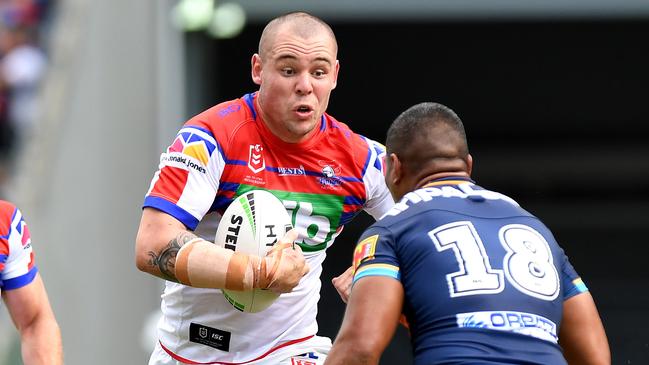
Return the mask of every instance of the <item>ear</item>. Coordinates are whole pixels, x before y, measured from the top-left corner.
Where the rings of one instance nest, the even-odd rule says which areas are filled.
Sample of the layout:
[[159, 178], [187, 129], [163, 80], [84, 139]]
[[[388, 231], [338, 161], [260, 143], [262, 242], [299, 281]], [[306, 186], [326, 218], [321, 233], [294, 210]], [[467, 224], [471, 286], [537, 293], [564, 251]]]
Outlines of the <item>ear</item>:
[[397, 155], [392, 152], [388, 157], [391, 167], [389, 170], [389, 174], [388, 178], [389, 178], [392, 186], [396, 185], [400, 183], [402, 179], [403, 175], [403, 167]]
[[471, 176], [473, 165], [473, 159], [471, 154], [468, 154], [465, 161], [467, 165], [467, 172], [469, 176]]
[[333, 77], [334, 77], [332, 90], [333, 89], [335, 89], [337, 85], [337, 80], [340, 67], [340, 64], [338, 60], [336, 60], [334, 69], [334, 73]]
[[262, 77], [261, 79], [262, 67], [262, 62], [261, 57], [257, 54], [256, 53], [252, 56], [251, 63], [251, 74], [253, 82], [258, 85], [261, 85]]

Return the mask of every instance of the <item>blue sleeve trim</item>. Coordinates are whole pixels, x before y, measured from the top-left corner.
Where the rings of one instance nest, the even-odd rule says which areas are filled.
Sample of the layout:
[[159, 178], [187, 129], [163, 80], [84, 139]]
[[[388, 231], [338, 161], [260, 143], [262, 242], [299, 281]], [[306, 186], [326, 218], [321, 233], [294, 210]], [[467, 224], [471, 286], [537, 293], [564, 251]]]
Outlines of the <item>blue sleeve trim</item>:
[[354, 277], [353, 282], [354, 284], [360, 279], [364, 277], [373, 276], [379, 276], [390, 277], [400, 281], [400, 272], [394, 270], [383, 268], [369, 268], [357, 273]]
[[189, 213], [183, 209], [163, 198], [158, 197], [154, 196], [147, 196], [144, 201], [143, 207], [151, 207], [157, 209], [166, 213], [172, 216], [184, 224], [187, 228], [191, 230], [195, 230], [199, 222], [199, 220]]
[[588, 291], [587, 287], [580, 278], [576, 279], [572, 282], [573, 286], [568, 289], [564, 294], [564, 300], [566, 300], [574, 296]]
[[26, 274], [11, 279], [3, 280], [3, 289], [8, 290], [17, 289], [25, 286], [31, 283], [34, 279], [38, 271], [37, 267], [33, 266]]

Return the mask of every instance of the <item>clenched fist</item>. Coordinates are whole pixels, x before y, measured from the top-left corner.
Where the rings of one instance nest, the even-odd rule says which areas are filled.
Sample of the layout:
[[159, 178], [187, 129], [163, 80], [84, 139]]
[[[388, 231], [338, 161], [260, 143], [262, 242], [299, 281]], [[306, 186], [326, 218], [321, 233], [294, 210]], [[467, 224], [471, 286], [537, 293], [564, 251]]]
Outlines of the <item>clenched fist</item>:
[[[301, 278], [309, 272], [309, 267], [304, 258], [301, 248], [293, 243], [297, 238], [297, 232], [293, 228], [277, 242], [262, 260], [262, 266], [259, 287], [266, 288], [278, 293], [284, 293], [291, 292], [295, 286], [297, 286]], [[265, 273], [263, 266], [265, 266]]]

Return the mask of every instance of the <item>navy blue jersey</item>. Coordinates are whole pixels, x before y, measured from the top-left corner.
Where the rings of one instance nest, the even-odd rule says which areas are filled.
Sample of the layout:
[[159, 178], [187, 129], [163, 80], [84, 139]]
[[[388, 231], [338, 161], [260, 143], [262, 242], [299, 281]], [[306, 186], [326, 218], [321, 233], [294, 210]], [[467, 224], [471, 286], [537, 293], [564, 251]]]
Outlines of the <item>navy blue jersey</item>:
[[468, 363], [498, 364], [566, 364], [557, 342], [558, 328], [561, 321], [563, 301], [587, 289], [548, 229], [540, 220], [523, 209], [509, 197], [477, 186], [469, 179], [449, 178], [435, 181], [407, 195], [385, 216], [365, 231], [356, 248], [354, 256], [354, 283], [366, 276], [388, 276], [401, 281], [405, 294], [404, 313], [409, 323], [414, 349], [415, 365]]

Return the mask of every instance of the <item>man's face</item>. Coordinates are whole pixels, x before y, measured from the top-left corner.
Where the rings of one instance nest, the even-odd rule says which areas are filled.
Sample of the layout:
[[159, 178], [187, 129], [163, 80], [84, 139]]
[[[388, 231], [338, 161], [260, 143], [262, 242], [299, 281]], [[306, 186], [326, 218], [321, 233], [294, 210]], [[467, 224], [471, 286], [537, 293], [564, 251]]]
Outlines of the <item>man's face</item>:
[[302, 141], [310, 137], [319, 125], [321, 116], [327, 110], [330, 94], [336, 85], [339, 66], [336, 56], [336, 46], [327, 32], [323, 31], [306, 38], [302, 38], [280, 29], [263, 54], [263, 59], [258, 55], [254, 55], [252, 61], [252, 71], [253, 81], [260, 86], [258, 99], [262, 117], [271, 131], [284, 141], [293, 143]]

